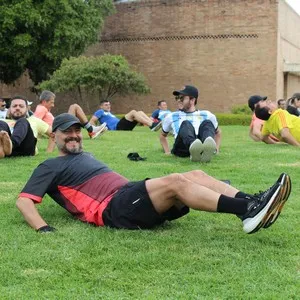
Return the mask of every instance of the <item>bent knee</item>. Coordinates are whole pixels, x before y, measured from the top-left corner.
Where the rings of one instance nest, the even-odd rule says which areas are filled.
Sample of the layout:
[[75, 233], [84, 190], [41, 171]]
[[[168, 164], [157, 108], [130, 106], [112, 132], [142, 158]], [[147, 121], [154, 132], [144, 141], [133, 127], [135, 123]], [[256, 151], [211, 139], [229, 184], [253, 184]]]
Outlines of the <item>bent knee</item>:
[[194, 170], [189, 172], [193, 173], [191, 174], [193, 175], [197, 177], [197, 178], [209, 176], [203, 171], [201, 170]]
[[172, 189], [177, 189], [181, 187], [181, 185], [185, 184], [187, 180], [181, 173], [173, 173], [164, 178], [166, 179], [166, 186], [168, 186]]
[[76, 110], [74, 109], [78, 108], [79, 105], [75, 103], [73, 105], [72, 103], [69, 107], [69, 110]]

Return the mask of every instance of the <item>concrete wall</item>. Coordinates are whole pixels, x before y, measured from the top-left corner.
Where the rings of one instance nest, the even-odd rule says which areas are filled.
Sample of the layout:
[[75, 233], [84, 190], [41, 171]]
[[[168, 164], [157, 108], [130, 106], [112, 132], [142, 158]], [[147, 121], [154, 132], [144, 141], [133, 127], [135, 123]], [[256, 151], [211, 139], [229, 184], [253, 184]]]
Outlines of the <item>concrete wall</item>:
[[200, 88], [200, 96], [199, 107], [209, 109], [215, 112], [228, 112], [233, 105], [244, 104], [250, 95], [258, 93], [276, 97], [277, 61], [277, 12], [278, 4], [276, 0], [233, 0], [229, 1], [211, 0], [150, 0], [117, 4], [117, 13], [107, 19], [100, 42], [88, 50], [87, 55], [100, 55], [104, 53], [122, 54], [141, 72], [145, 75], [152, 90], [151, 94], [146, 96], [118, 97], [113, 101], [113, 111], [118, 112], [124, 112], [133, 108], [139, 108], [150, 113], [155, 106], [158, 99], [166, 99], [171, 108], [175, 108], [172, 91], [181, 87], [185, 84], [192, 84]]

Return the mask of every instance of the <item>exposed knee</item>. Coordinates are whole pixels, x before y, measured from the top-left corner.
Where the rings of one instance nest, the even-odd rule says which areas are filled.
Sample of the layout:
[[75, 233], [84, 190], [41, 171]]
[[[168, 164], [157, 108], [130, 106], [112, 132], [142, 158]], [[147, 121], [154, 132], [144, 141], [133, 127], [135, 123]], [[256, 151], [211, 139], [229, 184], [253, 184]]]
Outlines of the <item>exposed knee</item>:
[[166, 181], [166, 186], [173, 190], [181, 189], [183, 185], [185, 185], [187, 181], [187, 179], [180, 173], [173, 173], [165, 177]]
[[204, 171], [200, 170], [195, 170], [188, 172], [190, 173], [194, 176], [198, 178], [204, 178], [208, 176]]
[[77, 109], [79, 105], [77, 104], [71, 104], [69, 107], [68, 112], [71, 113], [77, 110]]

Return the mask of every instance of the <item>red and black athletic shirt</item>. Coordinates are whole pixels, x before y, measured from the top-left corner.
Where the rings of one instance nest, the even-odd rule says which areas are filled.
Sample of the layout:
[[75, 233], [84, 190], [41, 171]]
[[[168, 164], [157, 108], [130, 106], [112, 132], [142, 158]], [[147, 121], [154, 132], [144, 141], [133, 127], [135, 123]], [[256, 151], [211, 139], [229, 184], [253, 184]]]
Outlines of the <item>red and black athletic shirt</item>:
[[34, 171], [31, 177], [23, 189], [19, 196], [32, 199], [36, 203], [41, 203], [43, 197], [46, 193], [55, 201], [78, 219], [99, 226], [103, 226], [102, 213], [117, 190], [128, 182], [126, 178], [114, 172], [101, 162], [97, 160], [89, 153], [83, 152], [84, 153], [62, 156], [49, 159], [39, 165]]

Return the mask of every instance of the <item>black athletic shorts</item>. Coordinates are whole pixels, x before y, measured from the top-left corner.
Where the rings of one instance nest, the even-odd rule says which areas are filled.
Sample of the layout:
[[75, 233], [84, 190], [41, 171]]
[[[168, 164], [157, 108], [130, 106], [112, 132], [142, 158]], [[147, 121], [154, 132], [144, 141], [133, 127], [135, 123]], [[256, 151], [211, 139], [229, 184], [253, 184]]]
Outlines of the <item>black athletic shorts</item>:
[[132, 229], [150, 229], [165, 222], [167, 220], [173, 220], [181, 217], [189, 212], [189, 208], [183, 205], [180, 209], [174, 206], [169, 209], [168, 211], [161, 215], [157, 213], [147, 192], [145, 184], [146, 179], [142, 181], [134, 182], [130, 182], [121, 188], [112, 199], [102, 214], [104, 225], [115, 228]]
[[137, 122], [135, 121], [129, 121], [124, 117], [117, 123], [116, 130], [120, 130], [129, 131], [133, 130], [137, 124]]

